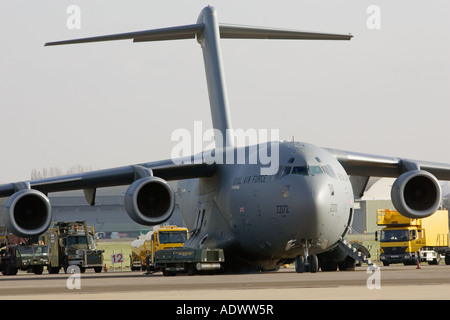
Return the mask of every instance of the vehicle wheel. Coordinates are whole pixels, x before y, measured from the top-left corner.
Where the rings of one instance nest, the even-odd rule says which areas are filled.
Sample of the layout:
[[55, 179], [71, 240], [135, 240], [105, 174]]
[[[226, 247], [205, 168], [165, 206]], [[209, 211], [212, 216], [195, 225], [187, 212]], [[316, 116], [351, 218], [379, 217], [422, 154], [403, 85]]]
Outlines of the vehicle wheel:
[[18, 271], [18, 268], [15, 268], [11, 262], [12, 261], [8, 261], [10, 260], [6, 261], [5, 266], [3, 271], [3, 275], [16, 275]]
[[437, 258], [427, 262], [429, 263], [427, 264], [432, 265], [438, 265], [440, 261], [440, 257], [437, 257]]
[[388, 266], [391, 264], [389, 262], [385, 261], [383, 261], [383, 266]]
[[36, 266], [33, 268], [33, 272], [36, 274], [42, 274], [43, 272], [44, 267], [42, 266]]
[[186, 269], [187, 269], [186, 272], [189, 276], [195, 275], [197, 272], [196, 267], [194, 263], [189, 263], [191, 264], [187, 264]]
[[95, 274], [96, 273], [101, 273], [102, 269], [102, 267], [94, 267]]
[[163, 275], [166, 276], [174, 276], [177, 274], [174, 272], [163, 270]]
[[447, 255], [446, 253], [445, 258], [445, 263], [446, 265], [450, 265], [450, 255]]
[[304, 257], [300, 255], [296, 256], [295, 264], [295, 268], [297, 273], [304, 273], [305, 271], [305, 264]]
[[58, 274], [60, 269], [59, 267], [51, 267], [49, 265], [47, 269], [49, 274]]

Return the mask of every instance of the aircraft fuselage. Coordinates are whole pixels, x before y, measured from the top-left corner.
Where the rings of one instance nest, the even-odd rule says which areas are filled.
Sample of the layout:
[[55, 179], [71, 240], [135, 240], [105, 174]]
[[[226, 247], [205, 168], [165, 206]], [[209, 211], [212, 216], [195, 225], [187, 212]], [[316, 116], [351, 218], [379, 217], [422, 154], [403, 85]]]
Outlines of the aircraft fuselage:
[[345, 171], [339, 162], [326, 150], [310, 144], [295, 142], [279, 142], [279, 169], [275, 175], [261, 175], [260, 164], [219, 164], [215, 177], [179, 181], [178, 190], [180, 210], [189, 229], [194, 230], [191, 238], [186, 245], [192, 247], [217, 247], [225, 249], [225, 258], [261, 269], [272, 269], [285, 262], [291, 261], [298, 255], [313, 254], [318, 254], [326, 251], [335, 246], [338, 239], [346, 233], [352, 216], [354, 198], [351, 184]]

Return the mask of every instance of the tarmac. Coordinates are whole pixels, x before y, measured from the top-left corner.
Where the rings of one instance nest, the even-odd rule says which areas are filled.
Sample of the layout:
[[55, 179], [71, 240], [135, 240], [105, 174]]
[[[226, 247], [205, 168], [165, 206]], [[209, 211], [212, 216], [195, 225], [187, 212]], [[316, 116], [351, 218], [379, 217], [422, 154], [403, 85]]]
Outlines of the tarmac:
[[46, 274], [38, 275], [22, 273], [15, 276], [0, 276], [0, 298], [4, 300], [93, 300], [222, 300], [317, 300], [372, 300], [403, 299], [414, 300], [418, 299], [445, 300], [450, 299], [450, 266], [442, 265], [435, 266], [423, 265], [418, 269], [414, 266], [392, 265], [388, 267], [382, 266], [375, 270], [367, 266], [357, 267], [355, 271], [322, 272], [297, 274], [292, 267], [275, 272], [244, 274], [196, 275], [195, 276], [179, 275], [165, 278], [161, 273], [147, 275], [143, 272], [110, 272], [97, 274], [90, 270], [83, 274]]

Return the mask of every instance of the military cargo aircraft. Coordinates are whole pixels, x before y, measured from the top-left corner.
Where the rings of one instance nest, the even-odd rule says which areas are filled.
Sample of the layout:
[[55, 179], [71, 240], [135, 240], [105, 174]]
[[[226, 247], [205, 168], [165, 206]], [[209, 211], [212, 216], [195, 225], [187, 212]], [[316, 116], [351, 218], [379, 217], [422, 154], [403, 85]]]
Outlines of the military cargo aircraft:
[[[209, 6], [202, 10], [195, 24], [48, 43], [45, 46], [131, 39], [135, 42], [188, 39], [196, 38], [202, 47], [216, 147], [196, 155], [65, 176], [0, 185], [0, 197], [8, 197], [3, 209], [4, 222], [12, 233], [25, 237], [41, 234], [48, 228], [52, 219], [50, 203], [46, 195], [50, 192], [83, 189], [87, 202], [94, 206], [97, 188], [129, 184], [125, 197], [125, 208], [130, 217], [139, 224], [154, 225], [167, 221], [172, 214], [177, 200], [184, 219], [192, 234], [185, 246], [195, 248], [224, 248], [227, 270], [274, 270], [283, 264], [295, 261], [297, 272], [324, 270], [334, 270], [346, 259], [338, 246], [347, 233], [352, 222], [355, 196], [362, 195], [371, 176], [397, 178], [391, 189], [392, 201], [399, 212], [410, 218], [422, 218], [434, 213], [441, 201], [441, 189], [438, 180], [450, 180], [450, 165], [337, 150], [300, 142], [284, 141], [273, 141], [244, 146], [234, 146], [219, 39], [351, 40], [352, 35], [313, 32], [223, 24], [219, 23], [216, 8]], [[167, 184], [171, 180], [179, 180], [176, 192]]]

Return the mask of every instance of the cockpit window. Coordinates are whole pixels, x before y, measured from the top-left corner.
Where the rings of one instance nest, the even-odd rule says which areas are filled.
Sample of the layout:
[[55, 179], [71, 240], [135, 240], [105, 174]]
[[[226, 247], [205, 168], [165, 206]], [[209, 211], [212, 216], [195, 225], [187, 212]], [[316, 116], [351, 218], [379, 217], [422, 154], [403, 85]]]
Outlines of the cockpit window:
[[289, 166], [283, 166], [285, 167], [280, 167], [280, 168], [279, 172], [278, 177], [281, 178], [287, 175], [291, 172], [291, 167]]
[[308, 170], [306, 166], [297, 166], [293, 168], [292, 173], [292, 174], [303, 175], [305, 176], [308, 175]]
[[294, 166], [291, 173], [294, 174], [306, 176], [309, 175], [313, 175], [311, 176], [322, 174], [323, 172], [322, 168], [319, 166], [296, 166], [295, 168]]
[[297, 166], [293, 167], [287, 166], [281, 166], [278, 173], [278, 178], [281, 178], [290, 174], [306, 176], [312, 176], [316, 175], [323, 174], [325, 169], [324, 169], [320, 166]]
[[327, 165], [322, 167], [326, 174], [327, 174], [331, 177], [335, 179], [337, 179], [336, 173], [334, 171], [331, 165]]
[[323, 173], [323, 171], [321, 167], [319, 166], [309, 166], [309, 171], [311, 175], [318, 175]]

